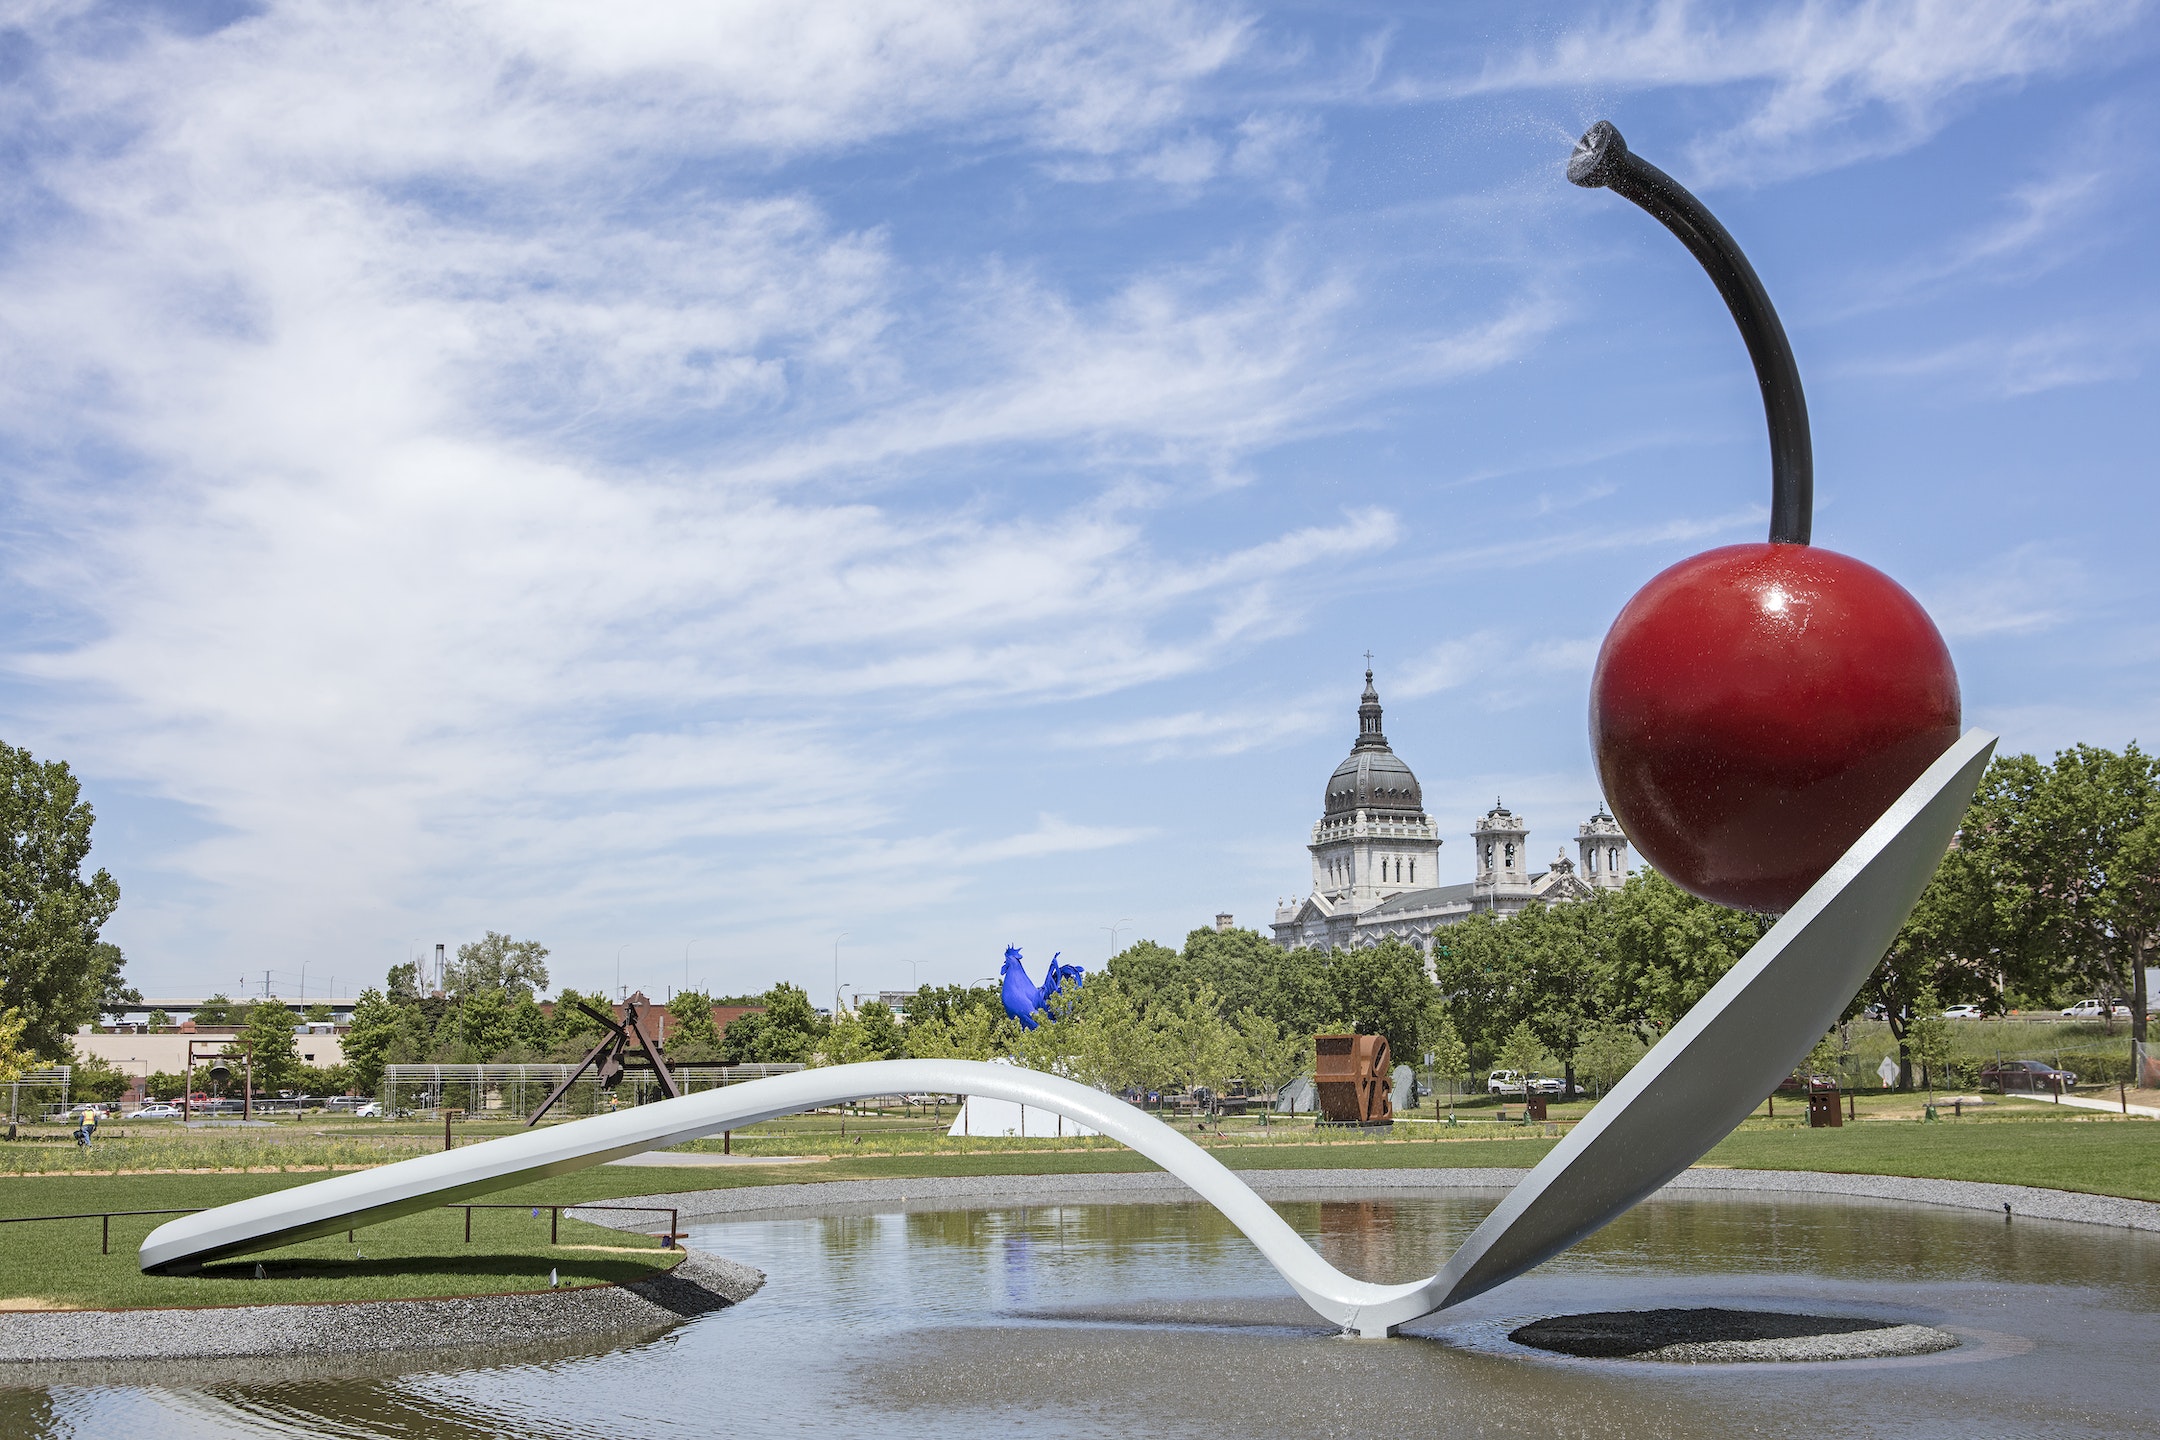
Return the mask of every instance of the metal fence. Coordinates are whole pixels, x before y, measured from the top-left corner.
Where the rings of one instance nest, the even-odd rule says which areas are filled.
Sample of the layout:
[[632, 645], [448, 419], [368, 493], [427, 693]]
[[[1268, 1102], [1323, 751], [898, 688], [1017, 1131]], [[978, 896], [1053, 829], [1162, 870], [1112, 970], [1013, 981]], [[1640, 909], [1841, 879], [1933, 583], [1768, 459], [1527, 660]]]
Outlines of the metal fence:
[[[377, 1096], [385, 1111], [436, 1114], [451, 1108], [472, 1116], [522, 1117], [529, 1114], [577, 1068], [570, 1064], [395, 1064], [386, 1066]], [[632, 1071], [611, 1091], [603, 1088], [597, 1076], [588, 1071], [556, 1105], [550, 1116], [576, 1118], [664, 1098], [655, 1079]], [[690, 1093], [803, 1069], [797, 1064], [750, 1064], [730, 1066], [681, 1066], [670, 1070], [680, 1090]]]
[[8, 1117], [11, 1121], [21, 1117], [26, 1100], [33, 1115], [55, 1106], [62, 1110], [67, 1107], [73, 1067], [64, 1065], [24, 1070], [9, 1082]]

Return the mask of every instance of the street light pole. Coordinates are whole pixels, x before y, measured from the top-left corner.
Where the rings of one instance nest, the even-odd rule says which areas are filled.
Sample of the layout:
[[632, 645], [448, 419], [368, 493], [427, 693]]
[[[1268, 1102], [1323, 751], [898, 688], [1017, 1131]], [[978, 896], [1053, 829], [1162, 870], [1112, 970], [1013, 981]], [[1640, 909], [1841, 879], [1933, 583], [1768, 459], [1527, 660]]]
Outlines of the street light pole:
[[1113, 957], [1118, 953], [1117, 946], [1117, 935], [1125, 924], [1131, 923], [1131, 917], [1122, 917], [1114, 925], [1099, 927], [1104, 929], [1111, 935], [1111, 953]]
[[834, 940], [834, 994], [835, 1000], [832, 1017], [835, 1022], [839, 1019], [840, 1009], [840, 994], [839, 957], [840, 941], [852, 933], [843, 931]]
[[618, 949], [615, 966], [617, 975], [618, 1004], [626, 1003], [626, 997], [621, 980], [621, 955], [629, 942], [624, 942]]

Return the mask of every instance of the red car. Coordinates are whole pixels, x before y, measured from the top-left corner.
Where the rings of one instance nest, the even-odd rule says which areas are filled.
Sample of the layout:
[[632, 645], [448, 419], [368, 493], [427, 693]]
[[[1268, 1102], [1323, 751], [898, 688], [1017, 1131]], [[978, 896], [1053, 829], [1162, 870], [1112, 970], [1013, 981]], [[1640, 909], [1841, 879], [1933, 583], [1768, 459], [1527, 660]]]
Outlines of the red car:
[[1992, 1087], [2005, 1093], [2013, 1091], [2048, 1092], [2067, 1091], [2074, 1088], [2077, 1082], [2076, 1074], [2036, 1060], [2000, 1061], [1985, 1067], [1978, 1074], [1982, 1088]]

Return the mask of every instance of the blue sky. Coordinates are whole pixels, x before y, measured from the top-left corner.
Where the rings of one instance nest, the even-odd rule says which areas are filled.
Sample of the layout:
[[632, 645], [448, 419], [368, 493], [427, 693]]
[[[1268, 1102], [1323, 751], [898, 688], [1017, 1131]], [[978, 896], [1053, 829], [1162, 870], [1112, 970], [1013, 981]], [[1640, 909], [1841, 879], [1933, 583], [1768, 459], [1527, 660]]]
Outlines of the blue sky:
[[2155, 739], [2154, 465], [2156, 8], [2127, 0], [1595, 5], [505, 4], [22, 7], [0, 37], [0, 474], [6, 477], [4, 739], [75, 765], [99, 811], [97, 856], [124, 886], [114, 937], [147, 991], [373, 980], [416, 947], [502, 929], [550, 944], [559, 984], [832, 989], [834, 940], [850, 990], [986, 977], [1007, 941], [1090, 964], [1143, 934], [1173, 942], [1221, 909], [1253, 924], [1309, 881], [1304, 845], [1327, 775], [1353, 738], [1361, 651], [1373, 650], [1390, 733], [1448, 836], [1442, 879], [1468, 878], [1467, 826], [1499, 794], [1554, 848], [1597, 802], [1583, 720], [1590, 660], [1618, 606], [1666, 563], [1765, 529], [1768, 462], [1758, 399], [1738, 337], [1694, 262], [1640, 211], [1561, 178], [1572, 137], [1600, 117], [1706, 198], [1754, 258], [1795, 340], [1815, 424], [1818, 542], [1878, 564], [1921, 596], [1953, 644], [1969, 716], [2022, 750]]

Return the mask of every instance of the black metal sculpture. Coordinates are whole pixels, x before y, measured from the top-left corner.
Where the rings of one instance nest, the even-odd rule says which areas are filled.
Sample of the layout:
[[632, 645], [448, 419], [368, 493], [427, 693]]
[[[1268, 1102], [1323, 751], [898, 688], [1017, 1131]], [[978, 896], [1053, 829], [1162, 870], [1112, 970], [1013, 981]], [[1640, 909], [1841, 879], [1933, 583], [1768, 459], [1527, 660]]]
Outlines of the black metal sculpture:
[[580, 1000], [577, 1006], [603, 1026], [606, 1033], [577, 1066], [524, 1122], [529, 1127], [543, 1117], [589, 1069], [594, 1069], [602, 1089], [613, 1091], [629, 1069], [650, 1071], [667, 1098], [674, 1099], [682, 1093], [663, 1061], [660, 1047], [643, 1029], [638, 1004], [625, 1004], [623, 1021], [619, 1022]]

